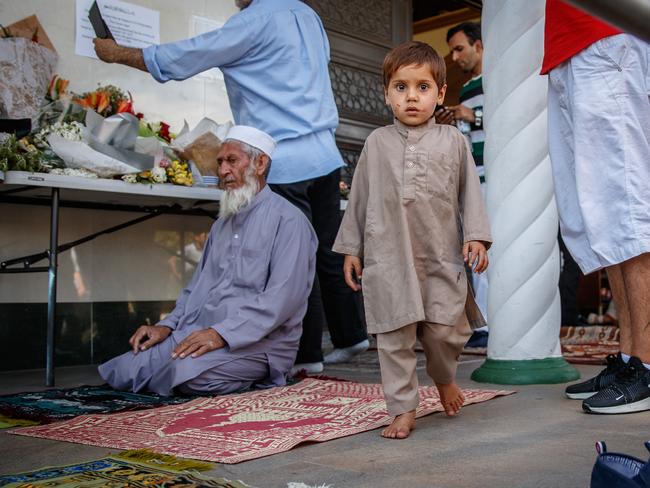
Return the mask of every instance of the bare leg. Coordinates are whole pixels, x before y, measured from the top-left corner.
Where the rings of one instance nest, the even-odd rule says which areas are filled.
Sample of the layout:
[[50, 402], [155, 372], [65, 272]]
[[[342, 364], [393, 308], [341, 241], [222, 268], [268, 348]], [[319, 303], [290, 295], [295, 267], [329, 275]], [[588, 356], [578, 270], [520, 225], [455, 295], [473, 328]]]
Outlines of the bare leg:
[[620, 264], [626, 293], [628, 309], [630, 314], [631, 332], [631, 355], [638, 357], [643, 363], [650, 364], [650, 253], [645, 253]]
[[447, 384], [436, 383], [436, 386], [439, 392], [440, 398], [446, 414], [449, 416], [453, 416], [459, 413], [464, 403], [465, 398], [459, 386], [454, 382]]
[[415, 419], [416, 411], [412, 410], [403, 414], [396, 416], [391, 424], [382, 431], [381, 435], [386, 438], [397, 439], [406, 439], [415, 426]]
[[628, 355], [632, 355], [632, 328], [630, 316], [630, 309], [628, 301], [628, 296], [622, 271], [622, 264], [607, 267], [607, 273], [614, 301], [616, 303], [618, 314], [620, 341], [620, 348], [621, 352]]

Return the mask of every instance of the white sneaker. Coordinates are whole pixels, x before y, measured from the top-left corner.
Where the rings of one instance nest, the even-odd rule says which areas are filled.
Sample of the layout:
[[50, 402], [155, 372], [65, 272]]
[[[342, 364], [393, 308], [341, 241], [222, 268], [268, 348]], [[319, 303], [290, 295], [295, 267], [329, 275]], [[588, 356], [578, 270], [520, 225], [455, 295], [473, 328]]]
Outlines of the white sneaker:
[[294, 364], [290, 371], [289, 376], [291, 377], [296, 376], [299, 372], [303, 371], [307, 374], [317, 374], [323, 372], [323, 362], [315, 362], [313, 363], [304, 363]]
[[348, 347], [344, 348], [335, 348], [331, 353], [327, 354], [324, 358], [324, 363], [327, 364], [346, 362], [350, 361], [352, 358], [361, 353], [366, 351], [369, 347], [369, 340], [367, 339]]

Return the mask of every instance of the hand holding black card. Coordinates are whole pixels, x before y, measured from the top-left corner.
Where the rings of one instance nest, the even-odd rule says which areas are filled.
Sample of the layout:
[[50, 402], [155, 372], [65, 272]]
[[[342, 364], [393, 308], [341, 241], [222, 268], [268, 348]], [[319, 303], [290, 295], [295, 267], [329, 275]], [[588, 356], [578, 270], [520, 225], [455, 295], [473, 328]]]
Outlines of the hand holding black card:
[[114, 38], [102, 16], [99, 7], [96, 1], [94, 1], [89, 11], [89, 19], [92, 25], [94, 30], [97, 37], [101, 39], [114, 39]]

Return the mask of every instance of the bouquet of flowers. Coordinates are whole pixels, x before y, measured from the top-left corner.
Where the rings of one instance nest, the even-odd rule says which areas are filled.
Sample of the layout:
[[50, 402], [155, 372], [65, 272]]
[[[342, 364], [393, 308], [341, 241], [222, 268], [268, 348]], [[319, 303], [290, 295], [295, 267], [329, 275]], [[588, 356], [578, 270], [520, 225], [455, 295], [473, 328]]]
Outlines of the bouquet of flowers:
[[72, 99], [73, 101], [82, 107], [91, 109], [105, 117], [120, 113], [130, 113], [135, 115], [133, 108], [133, 101], [130, 93], [126, 93], [119, 88], [113, 85], [104, 85], [91, 92], [87, 92], [78, 97]]
[[57, 122], [41, 129], [33, 135], [34, 144], [41, 149], [45, 149], [49, 147], [47, 140], [47, 137], [51, 134], [55, 134], [67, 140], [76, 141], [81, 141], [82, 139], [84, 127], [81, 123], [74, 121], [70, 122]]
[[194, 184], [192, 168], [183, 155], [176, 154], [170, 145], [176, 136], [165, 121], [148, 122], [141, 113], [135, 113], [133, 98], [130, 93], [110, 84], [100, 86], [96, 89], [79, 95], [69, 91], [69, 81], [56, 75], [50, 81], [36, 121], [38, 129], [18, 141], [15, 137], [6, 137], [0, 143], [0, 171], [13, 170], [40, 171], [77, 176], [98, 177], [115, 177], [131, 183], [170, 184], [189, 186]]
[[139, 136], [142, 137], [156, 137], [169, 144], [176, 136], [170, 132], [170, 126], [166, 123], [162, 121], [156, 123], [146, 122], [141, 113], [135, 115], [140, 119]]
[[52, 78], [49, 84], [46, 96], [46, 99], [53, 101], [57, 100], [64, 97], [67, 93], [67, 88], [69, 84], [69, 80], [64, 79], [55, 74]]
[[138, 173], [123, 175], [121, 180], [131, 183], [163, 183], [167, 182], [184, 186], [193, 186], [193, 177], [187, 163], [176, 160], [170, 162], [167, 160], [162, 160], [159, 164], [150, 170], [143, 171]]
[[43, 167], [41, 163], [41, 152], [34, 146], [24, 141], [17, 141], [14, 135], [9, 135], [5, 140], [0, 143], [0, 171], [16, 170], [21, 171], [28, 171], [35, 172], [42, 171]]
[[45, 129], [54, 124], [78, 122], [82, 127], [86, 114], [86, 109], [77, 104], [72, 102], [74, 94], [68, 91], [69, 81], [54, 74], [49, 84], [37, 118], [37, 122], [33, 128], [35, 133], [31, 134], [27, 137], [33, 137], [39, 128]]

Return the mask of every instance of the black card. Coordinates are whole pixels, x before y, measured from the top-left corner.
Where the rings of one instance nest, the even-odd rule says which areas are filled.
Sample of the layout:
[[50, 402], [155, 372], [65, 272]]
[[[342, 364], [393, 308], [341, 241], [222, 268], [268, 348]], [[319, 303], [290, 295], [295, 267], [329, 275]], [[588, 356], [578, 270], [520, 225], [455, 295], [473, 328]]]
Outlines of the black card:
[[96, 1], [94, 1], [89, 11], [89, 19], [92, 25], [94, 30], [97, 37], [101, 39], [114, 39], [114, 38], [102, 16], [99, 8]]

